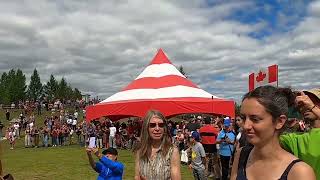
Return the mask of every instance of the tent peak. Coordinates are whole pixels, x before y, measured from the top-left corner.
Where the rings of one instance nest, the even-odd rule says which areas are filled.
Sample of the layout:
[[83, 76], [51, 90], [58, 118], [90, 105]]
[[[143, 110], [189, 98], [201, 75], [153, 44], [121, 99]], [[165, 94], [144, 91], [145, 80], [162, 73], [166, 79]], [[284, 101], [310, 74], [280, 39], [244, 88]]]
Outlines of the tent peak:
[[171, 62], [166, 55], [162, 49], [163, 48], [160, 48], [157, 53], [154, 57], [150, 64], [150, 65], [153, 64], [163, 64], [165, 63], [172, 64]]

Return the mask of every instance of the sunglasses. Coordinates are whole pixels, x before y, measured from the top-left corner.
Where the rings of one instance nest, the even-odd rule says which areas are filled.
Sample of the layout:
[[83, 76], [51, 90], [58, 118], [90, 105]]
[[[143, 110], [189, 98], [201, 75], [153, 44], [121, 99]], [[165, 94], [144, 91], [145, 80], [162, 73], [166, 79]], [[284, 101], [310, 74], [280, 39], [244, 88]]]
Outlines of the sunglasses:
[[165, 125], [165, 123], [149, 123], [149, 128], [154, 128], [158, 125], [159, 128], [163, 128]]

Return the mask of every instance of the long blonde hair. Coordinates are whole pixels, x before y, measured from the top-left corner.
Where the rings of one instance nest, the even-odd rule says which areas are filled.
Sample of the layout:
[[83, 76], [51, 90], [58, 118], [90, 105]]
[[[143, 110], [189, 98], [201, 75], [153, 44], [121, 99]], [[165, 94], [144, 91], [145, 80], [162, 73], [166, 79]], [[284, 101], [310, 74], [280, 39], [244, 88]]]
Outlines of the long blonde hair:
[[151, 155], [151, 148], [152, 140], [149, 133], [149, 124], [152, 117], [157, 117], [161, 119], [162, 119], [165, 124], [164, 129], [161, 146], [161, 154], [164, 158], [166, 156], [169, 150], [172, 146], [171, 137], [170, 133], [168, 130], [167, 121], [166, 119], [160, 111], [156, 110], [149, 110], [144, 118], [144, 120], [140, 136], [141, 141], [136, 150], [140, 158], [145, 160], [149, 158]]

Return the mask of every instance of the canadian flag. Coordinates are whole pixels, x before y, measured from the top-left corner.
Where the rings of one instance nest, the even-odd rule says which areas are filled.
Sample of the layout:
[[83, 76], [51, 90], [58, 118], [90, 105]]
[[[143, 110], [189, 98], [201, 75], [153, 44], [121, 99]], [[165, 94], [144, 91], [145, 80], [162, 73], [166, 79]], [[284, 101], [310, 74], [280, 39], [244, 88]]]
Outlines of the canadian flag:
[[269, 85], [277, 86], [278, 84], [278, 65], [272, 65], [265, 69], [260, 69], [258, 73], [251, 73], [249, 76], [249, 91], [251, 91], [260, 86]]

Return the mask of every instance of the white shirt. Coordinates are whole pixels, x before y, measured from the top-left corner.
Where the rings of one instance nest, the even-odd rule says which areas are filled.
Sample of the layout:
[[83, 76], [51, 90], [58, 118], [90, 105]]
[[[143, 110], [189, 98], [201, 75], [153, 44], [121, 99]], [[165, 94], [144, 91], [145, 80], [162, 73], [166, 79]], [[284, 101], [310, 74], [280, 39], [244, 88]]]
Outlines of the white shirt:
[[74, 115], [75, 118], [78, 118], [78, 112], [75, 112]]
[[33, 125], [34, 125], [32, 121], [30, 124], [29, 122], [29, 126], [32, 130]]
[[73, 120], [71, 119], [67, 119], [67, 124], [72, 124], [73, 122]]
[[241, 137], [242, 133], [240, 131], [236, 137], [236, 140], [239, 141]]
[[114, 137], [116, 133], [116, 127], [111, 127], [109, 128], [110, 132], [110, 136]]
[[14, 124], [14, 129], [17, 129], [15, 130], [19, 129], [19, 124]]
[[72, 123], [72, 125], [77, 125], [77, 120], [74, 119]]

